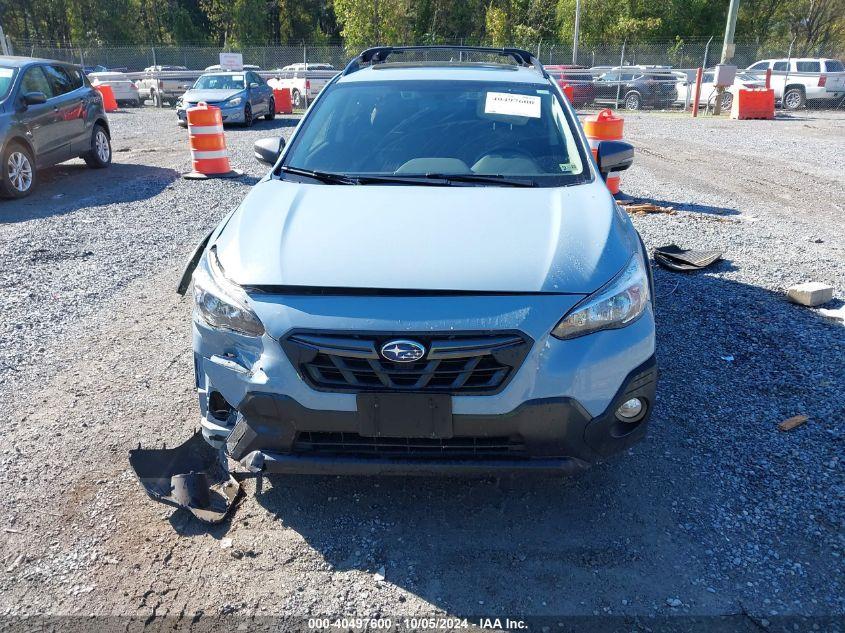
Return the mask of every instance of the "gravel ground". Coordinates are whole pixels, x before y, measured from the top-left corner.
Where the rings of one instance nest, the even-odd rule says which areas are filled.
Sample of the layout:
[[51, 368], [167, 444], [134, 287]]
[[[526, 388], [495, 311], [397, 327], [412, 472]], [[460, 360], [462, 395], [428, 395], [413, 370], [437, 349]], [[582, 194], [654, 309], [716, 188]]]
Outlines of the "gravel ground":
[[[730, 630], [837, 630], [845, 623], [843, 442], [845, 432], [845, 327], [782, 299], [786, 286], [815, 279], [835, 286], [838, 306], [845, 295], [844, 113], [808, 113], [771, 121], [717, 121], [660, 113], [626, 116], [626, 135], [639, 147], [635, 166], [622, 177], [625, 196], [671, 204], [679, 212], [633, 218], [649, 248], [674, 242], [686, 247], [724, 250], [725, 260], [702, 274], [682, 275], [656, 269], [658, 346], [661, 380], [650, 436], [626, 454], [573, 479], [470, 480], [273, 477], [246, 484], [247, 497], [229, 521], [213, 529], [147, 500], [128, 468], [125, 452], [139, 442], [177, 444], [198, 425], [191, 370], [189, 304], [172, 292], [190, 249], [247, 191], [265, 171], [250, 155], [254, 139], [293, 130], [294, 117], [226, 132], [235, 167], [246, 172], [241, 179], [194, 182], [178, 178], [190, 168], [185, 131], [176, 126], [173, 112], [147, 108], [111, 114], [116, 164], [106, 171], [90, 171], [77, 161], [45, 172], [37, 193], [25, 201], [0, 202], [0, 394], [8, 413], [1, 445], [0, 615], [112, 615], [197, 627], [223, 613], [234, 623], [259, 624], [263, 616], [450, 614], [473, 616], [529, 615], [549, 630], [564, 630], [578, 616], [604, 616], [576, 622], [637, 628], [636, 620], [689, 629], [697, 616], [729, 615]], [[776, 423], [797, 414], [809, 415], [808, 424], [785, 434]]]

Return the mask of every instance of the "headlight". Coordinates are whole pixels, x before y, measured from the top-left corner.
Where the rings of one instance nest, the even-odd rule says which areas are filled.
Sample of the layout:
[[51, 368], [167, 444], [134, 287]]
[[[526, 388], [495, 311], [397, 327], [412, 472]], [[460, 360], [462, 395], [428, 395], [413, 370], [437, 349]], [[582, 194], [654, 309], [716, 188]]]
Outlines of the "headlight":
[[236, 96], [226, 101], [225, 104], [226, 107], [232, 107], [240, 105], [243, 99], [241, 96]]
[[251, 336], [262, 336], [266, 330], [257, 315], [248, 307], [247, 296], [241, 287], [225, 278], [223, 271], [214, 249], [211, 249], [201, 260], [194, 274], [194, 300], [197, 313], [211, 327], [225, 329]]
[[647, 270], [641, 255], [638, 251], [629, 261], [623, 270], [609, 283], [574, 307], [556, 326], [552, 331], [552, 335], [561, 339], [571, 339], [602, 330], [622, 328], [634, 321], [644, 312], [649, 299], [649, 287]]

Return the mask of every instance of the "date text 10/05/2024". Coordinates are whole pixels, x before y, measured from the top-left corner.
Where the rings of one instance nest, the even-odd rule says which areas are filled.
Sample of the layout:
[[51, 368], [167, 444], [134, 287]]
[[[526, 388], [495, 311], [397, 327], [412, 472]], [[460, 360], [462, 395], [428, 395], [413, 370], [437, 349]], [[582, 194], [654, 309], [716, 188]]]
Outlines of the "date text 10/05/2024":
[[412, 630], [449, 631], [463, 629], [467, 629], [471, 626], [482, 629], [495, 630], [524, 630], [528, 628], [525, 621], [519, 619], [487, 617], [474, 619], [449, 617], [406, 617], [395, 620], [391, 618], [373, 618], [342, 617], [338, 618], [309, 618], [307, 628], [317, 630], [351, 629], [382, 630], [393, 630], [395, 625], [399, 625], [399, 630]]

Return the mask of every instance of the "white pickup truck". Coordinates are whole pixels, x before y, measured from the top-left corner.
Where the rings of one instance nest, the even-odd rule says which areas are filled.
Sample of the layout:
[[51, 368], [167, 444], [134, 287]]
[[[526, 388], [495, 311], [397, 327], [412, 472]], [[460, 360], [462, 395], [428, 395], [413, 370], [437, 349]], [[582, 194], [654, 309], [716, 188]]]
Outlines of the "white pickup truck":
[[790, 110], [795, 110], [804, 106], [809, 101], [822, 102], [826, 105], [833, 105], [845, 96], [845, 67], [841, 61], [834, 59], [818, 58], [763, 59], [748, 67], [746, 71], [760, 77], [765, 77], [765, 70], [772, 69], [771, 86], [774, 91], [776, 100], [780, 100], [783, 108]]
[[143, 76], [135, 83], [142, 101], [148, 99], [152, 100], [154, 105], [158, 107], [175, 104], [177, 100], [186, 90], [190, 89], [199, 74], [195, 71], [189, 71], [185, 66], [165, 66], [157, 65], [145, 68]]
[[268, 80], [268, 84], [274, 88], [289, 88], [291, 92], [293, 108], [305, 108], [309, 102], [315, 98], [332, 77], [339, 72], [329, 64], [319, 63], [296, 63], [263, 74]]

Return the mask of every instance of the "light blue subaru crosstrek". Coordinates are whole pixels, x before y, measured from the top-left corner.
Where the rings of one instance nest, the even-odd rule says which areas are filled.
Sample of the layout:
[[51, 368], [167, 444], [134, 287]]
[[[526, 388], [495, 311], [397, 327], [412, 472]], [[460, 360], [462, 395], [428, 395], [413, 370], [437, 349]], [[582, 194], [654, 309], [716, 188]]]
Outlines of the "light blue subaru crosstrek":
[[575, 472], [642, 439], [655, 402], [655, 329], [651, 273], [642, 239], [604, 185], [603, 175], [630, 167], [634, 150], [625, 142], [602, 142], [594, 159], [576, 115], [556, 84], [530, 53], [515, 49], [381, 47], [364, 51], [327, 85], [286, 144], [279, 138], [256, 142], [256, 157], [274, 167], [200, 245], [190, 260], [179, 290], [194, 286], [193, 348], [203, 437], [254, 471], [297, 473], [429, 473], [493, 474], [508, 471]]

